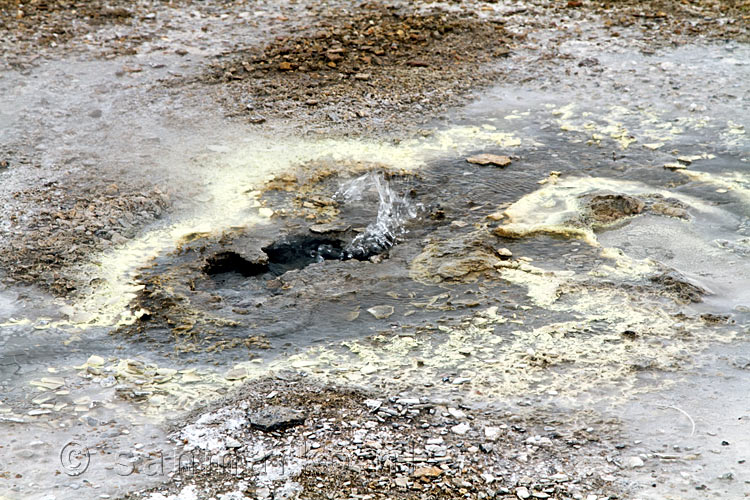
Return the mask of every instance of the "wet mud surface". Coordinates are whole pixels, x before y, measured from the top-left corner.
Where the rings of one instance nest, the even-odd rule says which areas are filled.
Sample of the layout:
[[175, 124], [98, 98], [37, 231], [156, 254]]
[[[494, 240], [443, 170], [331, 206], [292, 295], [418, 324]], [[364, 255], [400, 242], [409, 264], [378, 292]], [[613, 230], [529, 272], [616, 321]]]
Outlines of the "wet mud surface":
[[[3, 71], [0, 75], [0, 194], [7, 209], [0, 213], [0, 498], [8, 498], [316, 498], [673, 498], [740, 497], [747, 494], [747, 337], [750, 314], [748, 135], [750, 103], [747, 2], [453, 2], [340, 4], [235, 2], [72, 3], [0, 1]], [[189, 473], [181, 469], [183, 453], [191, 454]]]

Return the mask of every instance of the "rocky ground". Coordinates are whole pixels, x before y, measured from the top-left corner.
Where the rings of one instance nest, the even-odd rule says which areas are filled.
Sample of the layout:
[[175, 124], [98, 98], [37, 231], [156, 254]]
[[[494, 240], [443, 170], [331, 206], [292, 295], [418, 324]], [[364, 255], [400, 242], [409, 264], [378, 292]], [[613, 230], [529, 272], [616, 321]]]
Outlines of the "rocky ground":
[[[282, 498], [541, 498], [621, 498], [620, 470], [644, 464], [637, 451], [617, 441], [617, 422], [600, 420], [593, 414], [549, 414], [521, 406], [510, 409], [465, 406], [431, 394], [372, 394], [363, 390], [328, 386], [322, 387], [293, 376], [259, 381], [244, 388], [172, 435], [181, 466], [171, 470], [169, 485], [125, 498]], [[154, 467], [153, 458], [144, 455], [133, 459], [142, 467]]]

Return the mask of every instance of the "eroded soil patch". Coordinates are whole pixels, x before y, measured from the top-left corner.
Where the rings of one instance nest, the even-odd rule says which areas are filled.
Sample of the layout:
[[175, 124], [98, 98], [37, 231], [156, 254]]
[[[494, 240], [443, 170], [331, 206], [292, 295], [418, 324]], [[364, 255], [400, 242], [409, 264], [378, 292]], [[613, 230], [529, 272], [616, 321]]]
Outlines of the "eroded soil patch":
[[115, 183], [107, 186], [93, 185], [78, 191], [72, 196], [71, 188], [62, 183], [52, 182], [44, 186], [15, 193], [9, 206], [20, 208], [10, 214], [9, 228], [0, 230], [0, 260], [7, 275], [5, 281], [37, 286], [59, 295], [64, 295], [88, 285], [85, 277], [80, 275], [77, 266], [88, 261], [92, 254], [122, 243], [136, 234], [141, 226], [160, 217], [169, 203], [168, 198], [160, 190], [141, 191], [121, 190]]
[[746, 0], [694, 0], [679, 2], [664, 0], [608, 0], [604, 2], [573, 1], [567, 4], [576, 7], [593, 7], [594, 11], [603, 13], [606, 26], [611, 27], [639, 27], [650, 38], [675, 41], [681, 36], [688, 35], [693, 36], [700, 35], [715, 39], [746, 41], [750, 40], [750, 3]]
[[273, 117], [283, 118], [294, 114], [295, 119], [311, 123], [328, 123], [343, 130], [362, 121], [371, 127], [405, 120], [398, 115], [431, 112], [458, 102], [469, 89], [489, 83], [493, 77], [490, 71], [479, 71], [480, 66], [509, 53], [510, 35], [505, 32], [501, 21], [480, 20], [475, 14], [450, 12], [437, 9], [421, 12], [414, 6], [394, 6], [371, 2], [358, 7], [342, 6], [323, 9], [314, 24], [266, 45], [238, 51], [223, 56], [206, 77], [207, 81], [219, 83], [226, 87], [227, 99], [234, 112], [257, 122]]

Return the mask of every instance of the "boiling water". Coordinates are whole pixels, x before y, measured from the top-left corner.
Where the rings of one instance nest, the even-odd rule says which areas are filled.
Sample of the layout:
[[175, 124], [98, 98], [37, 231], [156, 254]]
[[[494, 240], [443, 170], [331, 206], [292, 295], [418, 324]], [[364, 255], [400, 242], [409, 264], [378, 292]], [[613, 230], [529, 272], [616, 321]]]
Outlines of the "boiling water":
[[378, 206], [376, 220], [368, 225], [364, 231], [358, 235], [346, 246], [345, 251], [348, 258], [353, 258], [381, 253], [394, 245], [399, 237], [407, 233], [406, 222], [417, 217], [419, 206], [411, 201], [407, 195], [399, 195], [392, 188], [382, 173], [370, 172], [346, 183], [337, 192], [335, 198], [341, 200], [345, 203], [361, 203], [366, 192], [375, 191], [378, 197]]

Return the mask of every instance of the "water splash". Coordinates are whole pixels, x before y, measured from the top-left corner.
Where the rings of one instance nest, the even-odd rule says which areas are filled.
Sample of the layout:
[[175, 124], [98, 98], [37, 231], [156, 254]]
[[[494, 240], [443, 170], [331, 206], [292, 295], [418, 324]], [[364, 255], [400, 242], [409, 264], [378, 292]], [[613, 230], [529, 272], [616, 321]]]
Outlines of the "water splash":
[[335, 195], [335, 199], [348, 203], [358, 201], [362, 201], [366, 193], [374, 191], [378, 194], [379, 202], [376, 220], [367, 226], [364, 232], [355, 237], [345, 248], [344, 252], [347, 259], [361, 259], [384, 252], [393, 246], [399, 237], [407, 233], [405, 224], [408, 220], [416, 218], [420, 209], [420, 205], [416, 204], [406, 195], [401, 195], [395, 191], [382, 172], [370, 172], [344, 184]]

